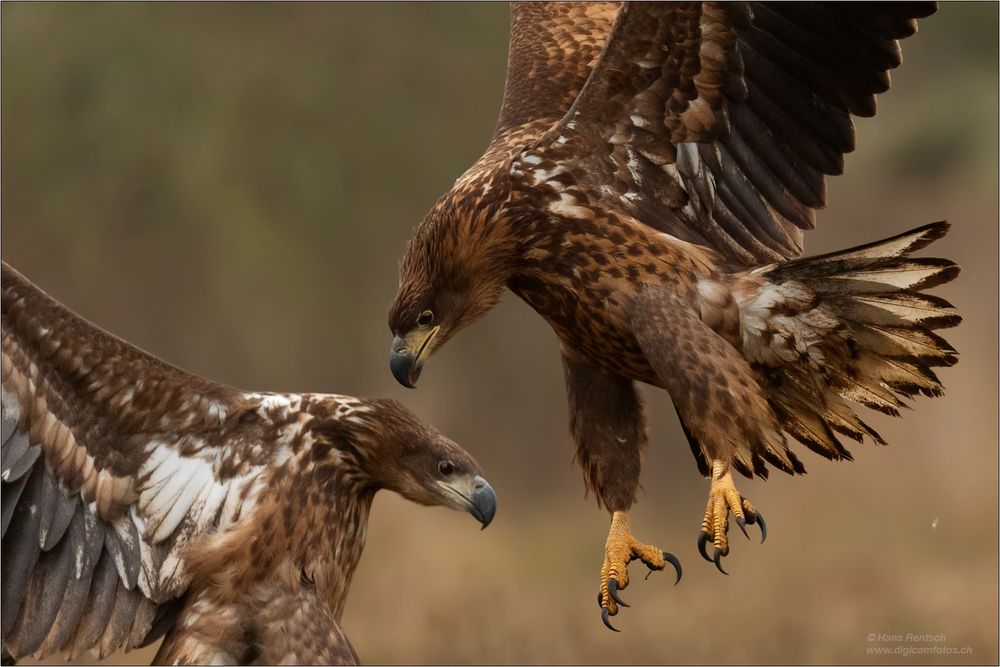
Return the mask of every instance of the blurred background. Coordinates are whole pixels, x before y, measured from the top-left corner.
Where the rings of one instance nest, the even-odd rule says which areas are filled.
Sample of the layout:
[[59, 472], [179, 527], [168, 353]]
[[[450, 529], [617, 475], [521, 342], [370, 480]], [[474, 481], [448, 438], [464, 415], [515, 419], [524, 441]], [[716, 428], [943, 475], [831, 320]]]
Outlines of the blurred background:
[[[962, 353], [961, 363], [940, 373], [949, 391], [943, 399], [918, 399], [903, 420], [867, 415], [892, 446], [854, 445], [855, 462], [834, 464], [802, 450], [809, 476], [744, 482], [740, 488], [766, 515], [771, 533], [766, 544], [747, 543], [737, 533], [725, 578], [697, 556], [696, 537], [707, 494], [665, 393], [647, 391], [652, 433], [632, 522], [637, 536], [677, 554], [686, 569], [681, 586], [635, 567], [616, 635], [602, 628], [595, 600], [608, 518], [585, 493], [569, 439], [558, 344], [544, 322], [511, 294], [492, 315], [454, 340], [426, 367], [419, 391], [404, 390], [389, 375], [387, 312], [404, 243], [427, 209], [480, 154], [495, 124], [504, 80], [508, 22], [505, 4], [2, 4], [2, 256], [48, 292], [97, 324], [181, 367], [241, 388], [396, 396], [475, 454], [501, 499], [496, 521], [483, 533], [468, 516], [410, 505], [387, 493], [375, 500], [367, 547], [346, 607], [344, 626], [364, 661], [371, 663], [701, 663], [997, 662], [997, 431], [998, 141], [997, 4], [950, 3], [921, 23], [875, 119], [857, 120], [859, 151], [847, 158], [846, 175], [829, 180], [829, 207], [806, 243], [811, 253], [841, 249], [947, 217], [955, 229], [931, 250], [962, 264], [962, 276], [937, 292], [955, 303], [966, 321], [946, 336]], [[969, 650], [966, 655], [871, 656], [869, 634], [944, 634], [938, 645]], [[116, 662], [149, 662], [151, 650], [114, 658]]]

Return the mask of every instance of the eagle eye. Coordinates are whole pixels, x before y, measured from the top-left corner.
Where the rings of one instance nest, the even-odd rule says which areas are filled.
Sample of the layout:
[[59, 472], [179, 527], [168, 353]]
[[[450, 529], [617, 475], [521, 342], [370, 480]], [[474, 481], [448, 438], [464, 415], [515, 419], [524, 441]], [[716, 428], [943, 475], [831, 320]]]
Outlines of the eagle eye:
[[438, 469], [440, 473], [444, 476], [449, 476], [455, 472], [455, 465], [450, 461], [446, 460], [442, 461], [438, 464]]
[[421, 326], [427, 326], [433, 323], [434, 319], [434, 313], [430, 310], [424, 310], [419, 316], [417, 320], [417, 324]]

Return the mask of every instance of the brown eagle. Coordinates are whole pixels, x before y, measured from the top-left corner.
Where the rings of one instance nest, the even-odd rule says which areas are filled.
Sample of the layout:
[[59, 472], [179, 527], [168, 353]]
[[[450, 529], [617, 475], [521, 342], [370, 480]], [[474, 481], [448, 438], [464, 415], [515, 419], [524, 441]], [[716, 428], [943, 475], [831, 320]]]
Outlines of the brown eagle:
[[407, 246], [388, 323], [394, 336], [389, 367], [402, 384], [413, 387], [428, 356], [495, 305], [505, 285], [549, 322], [561, 342], [573, 435], [587, 485], [612, 515], [598, 595], [604, 621], [617, 612], [631, 559], [661, 570], [673, 556], [633, 539], [627, 513], [635, 498], [646, 428], [636, 380], [668, 390], [701, 473], [712, 479], [698, 549], [722, 571], [730, 512], [741, 529], [764, 519], [734, 487], [732, 472], [766, 477], [768, 464], [790, 474], [805, 470], [788, 445], [791, 438], [832, 460], [851, 458], [838, 436], [884, 442], [856, 413], [851, 401], [896, 416], [905, 396], [943, 392], [931, 367], [955, 364], [956, 351], [931, 330], [959, 323], [948, 302], [922, 291], [955, 278], [959, 268], [945, 259], [911, 259], [910, 254], [946, 234], [947, 223], [932, 224], [887, 240], [836, 253], [801, 260], [804, 234], [825, 202], [824, 175], [841, 173], [845, 154], [855, 148], [852, 115], [873, 116], [876, 95], [889, 87], [889, 71], [902, 62], [898, 40], [916, 32], [916, 19], [933, 13], [933, 3], [631, 3], [514, 3], [506, 87], [496, 131], [485, 153], [429, 211]]
[[147, 354], [73, 314], [3, 262], [2, 269], [2, 634], [5, 659], [95, 650], [99, 657], [147, 644], [167, 633], [155, 662], [191, 664], [354, 664], [358, 657], [339, 626], [350, 581], [363, 549], [370, 506], [377, 490], [390, 489], [415, 502], [469, 511], [486, 527], [495, 513], [495, 495], [470, 455], [394, 401], [335, 395], [247, 393], [182, 371]]

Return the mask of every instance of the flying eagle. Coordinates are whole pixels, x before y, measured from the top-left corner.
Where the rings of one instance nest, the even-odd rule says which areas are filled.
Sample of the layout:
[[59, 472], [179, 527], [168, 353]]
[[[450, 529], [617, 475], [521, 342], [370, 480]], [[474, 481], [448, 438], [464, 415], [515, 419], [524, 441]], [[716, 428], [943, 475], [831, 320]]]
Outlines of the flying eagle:
[[2, 634], [5, 659], [95, 650], [99, 656], [145, 645], [167, 633], [155, 662], [191, 664], [355, 664], [358, 658], [339, 625], [350, 581], [363, 549], [369, 508], [378, 489], [390, 489], [415, 502], [469, 511], [486, 527], [495, 513], [495, 495], [471, 456], [395, 401], [362, 399], [341, 395], [247, 393], [182, 371], [101, 330], [57, 303], [5, 263], [2, 267]]
[[498, 125], [485, 154], [439, 199], [417, 228], [401, 263], [398, 293], [390, 309], [391, 371], [402, 384], [413, 387], [427, 358], [459, 331], [494, 307], [505, 285], [549, 322], [561, 342], [573, 435], [587, 486], [612, 515], [598, 595], [604, 621], [617, 612], [631, 559], [661, 570], [673, 557], [632, 537], [627, 512], [634, 501], [646, 433], [636, 380], [668, 390], [701, 473], [711, 480], [698, 549], [722, 571], [720, 558], [728, 553], [728, 517], [731, 512], [741, 529], [764, 519], [734, 487], [732, 472], [766, 477], [768, 464], [791, 474], [805, 471], [788, 442], [793, 438], [830, 460], [851, 459], [838, 436], [884, 442], [856, 413], [851, 401], [896, 416], [906, 396], [943, 392], [931, 367], [956, 363], [954, 348], [931, 330], [958, 324], [949, 303], [922, 291], [955, 278], [959, 268], [945, 259], [911, 259], [910, 254], [946, 234], [947, 223], [936, 223], [867, 246], [802, 260], [803, 234], [825, 203], [824, 175], [840, 173], [855, 140], [851, 115], [874, 115], [876, 94], [889, 88], [889, 71], [902, 62], [898, 40], [916, 32], [916, 19], [933, 13], [933, 3], [631, 3], [514, 3], [507, 80]]

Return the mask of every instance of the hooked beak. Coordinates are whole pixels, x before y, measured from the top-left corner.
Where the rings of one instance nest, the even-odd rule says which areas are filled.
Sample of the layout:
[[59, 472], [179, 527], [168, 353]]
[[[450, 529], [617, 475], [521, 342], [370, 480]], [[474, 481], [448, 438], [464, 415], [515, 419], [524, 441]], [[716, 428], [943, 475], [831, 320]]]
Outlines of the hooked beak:
[[415, 388], [424, 360], [428, 355], [431, 349], [430, 345], [440, 330], [440, 325], [435, 327], [428, 332], [416, 331], [411, 332], [405, 336], [396, 336], [392, 343], [389, 364], [392, 374], [399, 383], [408, 388]]
[[436, 482], [448, 492], [458, 498], [461, 508], [466, 510], [481, 523], [483, 530], [487, 527], [494, 517], [496, 510], [496, 496], [492, 486], [481, 476], [477, 475], [470, 480], [454, 485], [440, 481]]

